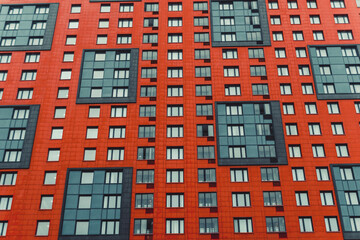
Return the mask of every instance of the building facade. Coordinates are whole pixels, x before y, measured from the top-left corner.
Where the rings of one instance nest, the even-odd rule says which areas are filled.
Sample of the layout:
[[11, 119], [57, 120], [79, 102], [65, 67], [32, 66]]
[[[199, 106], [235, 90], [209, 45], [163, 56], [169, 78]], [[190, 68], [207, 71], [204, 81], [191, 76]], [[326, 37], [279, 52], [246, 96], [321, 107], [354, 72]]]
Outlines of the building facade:
[[154, 239], [360, 239], [360, 139], [360, 30], [359, 25], [360, 1], [354, 0], [137, 0], [130, 1], [116, 0], [1, 0], [0, 8], [0, 239], [13, 239]]

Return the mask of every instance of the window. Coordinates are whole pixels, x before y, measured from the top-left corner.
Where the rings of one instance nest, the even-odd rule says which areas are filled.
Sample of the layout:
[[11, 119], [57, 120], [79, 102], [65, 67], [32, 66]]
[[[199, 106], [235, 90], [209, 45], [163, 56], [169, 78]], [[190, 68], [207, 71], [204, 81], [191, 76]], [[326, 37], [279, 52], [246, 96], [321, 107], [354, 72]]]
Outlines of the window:
[[182, 18], [168, 18], [168, 27], [181, 27], [182, 25]]
[[121, 28], [131, 28], [133, 25], [133, 19], [119, 19], [118, 23], [118, 27]]
[[37, 221], [36, 236], [48, 236], [50, 224], [50, 221]]
[[354, 180], [354, 176], [352, 170], [352, 168], [350, 167], [342, 167], [341, 166], [340, 171], [341, 180], [349, 181], [350, 180]]
[[144, 27], [158, 27], [158, 18], [144, 18]]
[[88, 235], [89, 221], [76, 221], [75, 231], [75, 235]]
[[195, 95], [198, 96], [212, 96], [212, 90], [211, 85], [196, 85], [195, 91], [196, 89]]
[[148, 194], [142, 193], [144, 194], [135, 194], [135, 208], [153, 208], [153, 194]]
[[133, 4], [131, 3], [128, 4], [128, 3], [124, 4], [120, 4], [120, 7], [119, 12], [133, 12]]
[[51, 195], [42, 195], [41, 197], [40, 210], [50, 210], [52, 209], [53, 201], [53, 196]]
[[264, 181], [279, 181], [279, 172], [277, 167], [263, 167], [265, 168], [261, 168], [261, 180]]
[[312, 147], [313, 156], [314, 158], [321, 157], [325, 157], [325, 153], [324, 146], [320, 144], [313, 144]]
[[197, 137], [213, 137], [214, 135], [214, 129], [213, 125], [209, 125], [204, 124], [200, 125], [197, 125]]
[[296, 1], [292, 0], [288, 0], [287, 5], [288, 3], [288, 9], [297, 9], [298, 8], [297, 1], [295, 0]]
[[170, 194], [166, 194], [166, 207], [169, 208], [180, 208], [184, 207], [184, 194], [182, 193], [174, 193]]
[[331, 126], [333, 135], [344, 135], [344, 131], [343, 124], [341, 123], [331, 123]]
[[270, 23], [273, 25], [280, 25], [281, 24], [281, 20], [280, 16], [270, 16]]
[[360, 230], [360, 217], [350, 217], [351, 231], [354, 232], [359, 232]]
[[342, 55], [342, 56], [347, 57], [351, 57], [358, 56], [357, 51], [358, 50], [354, 47], [341, 47]]
[[141, 68], [141, 78], [156, 78], [157, 76], [157, 68]]
[[196, 104], [196, 116], [212, 116], [213, 114], [212, 104]]
[[208, 6], [207, 2], [194, 2], [193, 5], [193, 10], [196, 11], [206, 11], [208, 10]]
[[127, 115], [127, 107], [125, 106], [112, 106], [111, 109], [111, 115], [109, 116], [114, 117], [126, 117]]
[[63, 58], [63, 62], [73, 62], [74, 60], [74, 52], [64, 52]]
[[242, 115], [242, 105], [227, 105], [226, 108], [226, 115], [229, 116]]
[[0, 196], [0, 210], [11, 210], [12, 203], [13, 197], [11, 196]]
[[223, 26], [231, 26], [235, 25], [235, 18], [233, 17], [220, 17], [220, 25]]
[[28, 45], [31, 46], [38, 46], [43, 45], [43, 37], [29, 37]]
[[183, 69], [181, 67], [177, 67], [175, 68], [168, 68], [167, 71], [167, 77], [170, 78], [182, 78], [183, 76]]
[[239, 96], [241, 95], [241, 91], [240, 86], [239, 84], [231, 85], [227, 85], [229, 84], [225, 85], [225, 96]]
[[283, 32], [274, 32], [272, 33], [273, 37], [273, 41], [283, 41], [284, 40], [283, 37]]
[[3, 162], [20, 162], [21, 158], [21, 154], [22, 154], [21, 150], [5, 150], [5, 152]]
[[284, 217], [266, 217], [266, 228], [268, 233], [275, 232], [286, 232], [285, 221]]
[[346, 65], [346, 74], [351, 75], [359, 75], [360, 73], [360, 65]]
[[310, 217], [299, 217], [300, 232], [313, 232], [312, 218]]
[[290, 136], [294, 135], [298, 135], [297, 124], [295, 123], [287, 123], [286, 125], [285, 123], [286, 131], [286, 135]]
[[359, 200], [357, 191], [345, 191], [344, 194], [345, 192], [345, 196], [346, 204], [349, 205], [359, 205]]
[[144, 107], [144, 105], [139, 107], [139, 116], [142, 117], [155, 117], [156, 115], [156, 106], [152, 105], [145, 105]]
[[0, 54], [0, 64], [8, 63], [12, 62], [11, 61], [12, 54], [7, 54], [3, 53], [5, 54]]
[[138, 137], [141, 138], [155, 138], [155, 126], [147, 126], [143, 125], [145, 126], [139, 126]]
[[288, 66], [277, 66], [278, 74], [278, 76], [289, 76]]
[[290, 23], [293, 24], [301, 24], [300, 18], [301, 17], [297, 15], [295, 16], [290, 16]]
[[8, 172], [4, 173], [6, 172], [0, 174], [0, 186], [5, 186], [14, 185], [16, 184], [17, 174], [18, 173]]
[[109, 138], [125, 138], [125, 127], [123, 126], [110, 126], [109, 129]]
[[264, 206], [282, 206], [282, 196], [280, 191], [272, 192], [268, 192], [264, 191], [263, 194], [264, 202]]
[[293, 31], [293, 40], [296, 41], [302, 41], [304, 40], [303, 33], [302, 31]]
[[229, 33], [221, 33], [221, 41], [224, 42], [231, 42], [236, 41], [236, 33], [231, 32]]
[[338, 232], [339, 230], [338, 222], [337, 217], [324, 217], [326, 229], [327, 232]]
[[320, 195], [322, 206], [330, 206], [334, 205], [333, 195], [331, 191], [327, 192], [328, 191], [324, 191], [320, 192]]
[[[7, 22], [9, 21], [5, 22], [4, 30], [18, 30], [19, 28], [19, 21], [11, 22]], [[32, 29], [34, 29], [33, 27]]]
[[299, 75], [302, 76], [309, 76], [310, 74], [310, 70], [308, 65], [299, 65], [298, 67], [299, 71]]
[[316, 103], [305, 103], [305, 106], [306, 114], [317, 114], [317, 110]]
[[330, 0], [331, 8], [345, 8], [345, 5], [344, 0]]
[[159, 10], [159, 4], [157, 3], [145, 3], [145, 12], [158, 12]]
[[152, 234], [153, 230], [153, 219], [135, 219], [134, 222], [134, 235], [145, 234]]
[[195, 59], [210, 59], [210, 49], [195, 49]]
[[83, 160], [86, 161], [95, 161], [96, 157], [96, 148], [85, 148], [84, 151], [84, 156]]
[[194, 17], [194, 26], [209, 26], [209, 22], [208, 17]]
[[286, 115], [291, 115], [295, 114], [294, 104], [292, 103], [283, 103], [283, 114]]
[[305, 181], [305, 177], [304, 168], [292, 168], [292, 171], [293, 181]]
[[120, 222], [121, 221], [104, 220], [102, 220], [101, 223], [101, 235], [112, 235], [119, 234]]
[[299, 206], [309, 206], [308, 193], [309, 192], [295, 192], [296, 201], [296, 205]]
[[2, 99], [3, 95], [3, 90], [4, 89], [0, 88], [0, 101]]
[[40, 53], [26, 53], [25, 58], [25, 63], [30, 63], [39, 62], [40, 58]]
[[239, 192], [237, 193], [232, 193], [232, 206], [235, 207], [249, 207], [251, 206], [250, 197], [250, 193], [246, 192]]
[[198, 169], [198, 181], [199, 183], [208, 182], [216, 182], [216, 169]]
[[234, 218], [234, 232], [237, 233], [252, 233], [253, 231], [252, 222], [252, 218]]
[[231, 146], [228, 148], [229, 158], [246, 158], [246, 150], [245, 146]]
[[320, 16], [318, 15], [310, 15], [310, 23], [313, 24], [320, 24], [321, 23], [320, 18]]
[[19, 88], [18, 91], [16, 99], [32, 99], [33, 91], [33, 89], [31, 88]]
[[154, 170], [137, 170], [136, 175], [136, 183], [140, 184], [141, 183], [154, 183]]
[[347, 144], [335, 144], [336, 149], [337, 157], [349, 157], [349, 154]]
[[324, 83], [323, 86], [323, 90], [325, 94], [335, 94], [335, 88], [334, 84], [330, 83]]
[[155, 148], [153, 147], [138, 147], [137, 155], [137, 159], [140, 160], [155, 160]]
[[180, 126], [176, 125], [168, 125], [167, 128], [167, 136], [168, 138], [172, 138], [183, 137], [183, 127], [181, 124]]
[[278, 9], [278, 1], [276, 0], [271, 0], [273, 1], [269, 1], [268, 4], [268, 8], [271, 9]]
[[98, 28], [109, 28], [109, 19], [99, 19]]
[[0, 46], [14, 46], [15, 44], [15, 42], [16, 38], [14, 37], [2, 37], [1, 39]]
[[45, 6], [37, 6], [35, 9], [35, 14], [48, 14], [49, 12], [49, 6], [47, 5], [43, 5]]
[[86, 134], [86, 139], [97, 139], [98, 135], [98, 127], [87, 127]]
[[264, 66], [250, 66], [250, 75], [253, 76], [265, 76], [267, 75], [266, 71], [266, 67]]
[[214, 146], [198, 146], [197, 149], [197, 158], [200, 159], [215, 159], [215, 153]]
[[97, 40], [96, 44], [100, 44], [98, 45], [103, 44], [107, 44], [107, 35], [97, 35]]
[[218, 218], [199, 218], [199, 228], [200, 234], [203, 233], [217, 233], [219, 232], [218, 227]]
[[335, 13], [334, 18], [334, 20], [336, 24], [347, 24], [349, 23], [349, 19], [347, 14], [337, 15]]
[[106, 171], [105, 178], [105, 184], [121, 184], [122, 182], [122, 180], [123, 176], [122, 171]]
[[319, 41], [324, 40], [324, 38], [323, 31], [313, 31], [313, 37], [315, 41]]
[[[249, 48], [248, 50], [249, 58], [264, 58], [264, 50], [261, 48]], [[237, 54], [237, 50], [235, 49], [223, 49], [223, 59], [236, 59], [238, 58]], [[224, 56], [224, 52], [225, 54], [226, 52], [228, 57], [229, 55], [231, 56], [226, 58]], [[235, 57], [230, 57], [232, 56], [234, 56]], [[232, 51], [232, 55], [231, 53]]]
[[312, 9], [313, 9], [317, 8], [317, 4], [316, 0], [307, 0], [307, 8]]
[[81, 11], [81, 5], [79, 4], [73, 4], [71, 5], [71, 9], [70, 13], [80, 13]]
[[132, 38], [131, 34], [118, 34], [117, 37], [117, 44], [131, 44], [132, 40]]
[[328, 169], [327, 167], [316, 167], [317, 180], [320, 181], [329, 181], [330, 179]]
[[269, 95], [268, 85], [266, 84], [252, 84], [252, 91], [253, 95]]
[[167, 147], [166, 151], [167, 153], [167, 158], [165, 159], [170, 160], [180, 160], [184, 159], [184, 151], [183, 147]]
[[338, 30], [338, 36], [339, 40], [353, 40], [353, 37], [352, 30]]
[[107, 153], [107, 160], [115, 161], [124, 160], [124, 148], [108, 148]]
[[289, 154], [290, 158], [300, 158], [301, 156], [301, 150], [300, 145], [289, 145]]
[[281, 95], [292, 95], [292, 93], [291, 84], [280, 84], [280, 89]]
[[143, 50], [142, 53], [142, 60], [157, 60], [157, 50]]
[[56, 148], [58, 149], [52, 148], [54, 149], [49, 149], [48, 152], [48, 156], [47, 160], [48, 162], [52, 162], [59, 161], [60, 153], [60, 149]]
[[34, 21], [33, 20], [31, 29], [34, 30], [42, 30], [46, 29], [46, 21]]
[[211, 77], [211, 67], [195, 67], [195, 77]]
[[168, 105], [167, 108], [167, 116], [170, 117], [174, 117], [183, 116], [183, 105]]
[[169, 183], [183, 183], [184, 181], [184, 172], [185, 171], [176, 169], [166, 170], [166, 182]]
[[168, 11], [182, 11], [182, 3], [180, 2], [172, 2], [168, 4]]
[[53, 172], [49, 171], [50, 172], [45, 172], [44, 179], [44, 183], [42, 184], [47, 185], [55, 185], [56, 183], [57, 172]]
[[198, 197], [199, 203], [199, 207], [217, 207], [217, 193], [215, 192], [213, 193], [199, 193]]
[[286, 58], [286, 53], [285, 48], [275, 48], [275, 57], [278, 58]]
[[[128, 97], [128, 88], [124, 87], [114, 87], [112, 93], [112, 97]], [[113, 77], [116, 78], [116, 76]], [[117, 73], [116, 71], [115, 74]], [[123, 73], [118, 73], [121, 74]], [[118, 79], [120, 79], [119, 77]]]
[[[236, 59], [238, 58], [237, 49], [223, 49], [222, 51], [223, 59]], [[249, 51], [249, 59], [250, 57], [251, 52], [250, 54], [250, 48]]]
[[61, 127], [54, 127], [53, 129], [52, 127], [51, 138], [52, 139], [62, 139], [63, 135], [63, 128]]
[[302, 93], [305, 95], [310, 95], [314, 94], [313, 87], [311, 83], [310, 84], [304, 83], [306, 84], [302, 84]]
[[309, 130], [309, 134], [312, 135], [321, 135], [321, 130], [320, 123], [308, 123]]
[[22, 14], [23, 10], [22, 6], [11, 6], [10, 5], [9, 10], [8, 14], [10, 15], [13, 15]]
[[237, 125], [231, 124], [233, 125], [228, 125], [227, 128], [227, 136], [244, 136], [244, 126], [242, 125]]
[[60, 76], [60, 80], [69, 80], [71, 79], [72, 71], [71, 69], [62, 69], [61, 72]]
[[[31, 81], [36, 80], [37, 72], [36, 70], [24, 70], [22, 71], [21, 80], [24, 81]], [[4, 81], [6, 80], [7, 72], [0, 72], [0, 80]]]
[[[353, 93], [360, 93], [360, 83], [350, 83], [350, 92]], [[359, 73], [360, 75], [360, 72]]]
[[100, 116], [100, 107], [98, 106], [90, 106], [89, 108], [88, 117], [91, 118], [99, 118]]
[[182, 60], [183, 58], [183, 54], [182, 50], [168, 50], [168, 60]]
[[184, 232], [184, 219], [166, 219], [166, 234], [183, 234]]
[[170, 34], [169, 32], [168, 37], [168, 43], [182, 43], [183, 39], [182, 41], [182, 36], [181, 32], [180, 34]]

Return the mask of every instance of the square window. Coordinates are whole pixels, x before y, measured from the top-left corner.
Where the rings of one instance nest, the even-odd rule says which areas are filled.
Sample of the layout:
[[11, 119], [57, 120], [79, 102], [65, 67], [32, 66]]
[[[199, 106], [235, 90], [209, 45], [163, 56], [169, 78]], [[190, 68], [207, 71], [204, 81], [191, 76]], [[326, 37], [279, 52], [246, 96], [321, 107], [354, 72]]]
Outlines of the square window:
[[71, 9], [70, 13], [80, 13], [81, 11], [81, 5], [79, 4], [73, 4], [71, 5]]
[[102, 88], [91, 88], [91, 92], [90, 97], [93, 98], [100, 98], [102, 95]]
[[76, 41], [77, 37], [75, 36], [68, 36], [66, 37], [66, 41], [65, 45], [76, 45]]
[[54, 185], [56, 184], [57, 172], [45, 172], [44, 179], [44, 185]]
[[36, 236], [48, 236], [49, 231], [50, 221], [38, 221], [37, 224], [36, 232]]
[[97, 139], [98, 137], [98, 127], [87, 127], [86, 135], [86, 139]]
[[107, 44], [107, 35], [99, 35], [97, 36], [97, 40], [96, 44], [100, 44], [98, 45], [103, 44]]
[[100, 8], [100, 12], [103, 13], [111, 12], [110, 11], [110, 4], [101, 4]]
[[109, 19], [99, 19], [98, 28], [109, 28]]
[[65, 118], [66, 112], [66, 107], [55, 107], [54, 118]]
[[60, 149], [49, 149], [48, 152], [48, 158], [47, 160], [48, 162], [59, 161], [60, 153]]
[[63, 135], [63, 128], [52, 128], [51, 139], [62, 139]]
[[46, 196], [45, 195], [41, 196], [40, 210], [51, 210], [53, 205], [53, 197], [52, 195]]
[[94, 173], [92, 172], [82, 172], [81, 177], [81, 184], [93, 184], [93, 179]]
[[89, 221], [76, 221], [75, 234], [76, 235], [88, 235], [89, 227]]
[[96, 157], [96, 149], [94, 148], [85, 148], [84, 153], [84, 161], [95, 161]]
[[71, 29], [78, 29], [79, 25], [79, 20], [75, 19], [71, 20], [69, 20], [68, 28]]
[[100, 106], [90, 106], [89, 109], [88, 117], [91, 118], [99, 118], [100, 116]]
[[67, 99], [68, 97], [69, 92], [69, 88], [59, 88], [58, 91], [57, 98], [60, 99]]
[[71, 69], [62, 69], [61, 71], [60, 80], [69, 80], [71, 79], [72, 71]]
[[89, 209], [91, 206], [91, 196], [79, 196], [78, 203], [78, 209]]
[[73, 62], [74, 60], [74, 52], [64, 52], [63, 58], [63, 62]]

